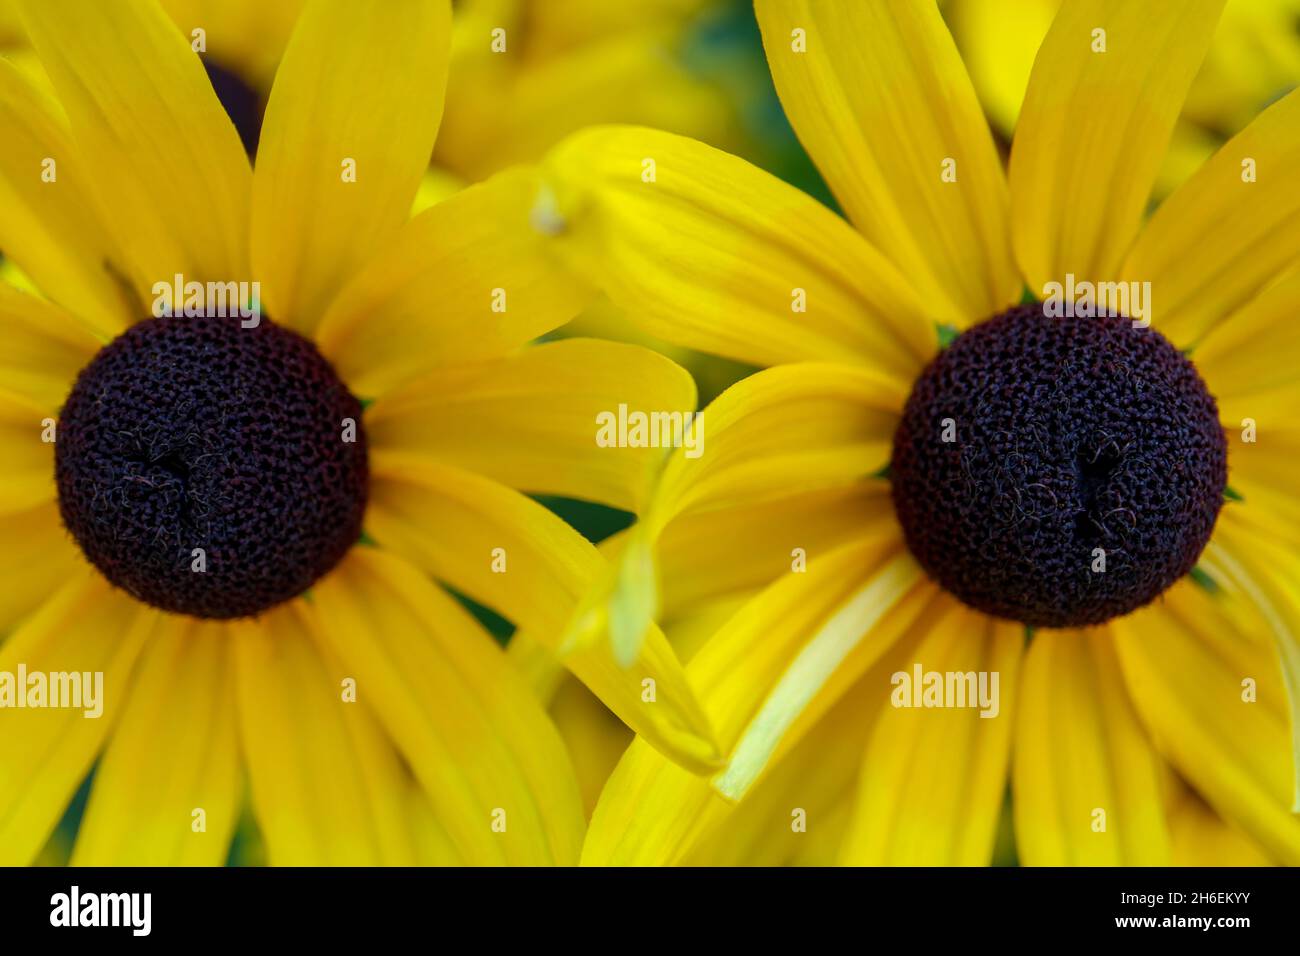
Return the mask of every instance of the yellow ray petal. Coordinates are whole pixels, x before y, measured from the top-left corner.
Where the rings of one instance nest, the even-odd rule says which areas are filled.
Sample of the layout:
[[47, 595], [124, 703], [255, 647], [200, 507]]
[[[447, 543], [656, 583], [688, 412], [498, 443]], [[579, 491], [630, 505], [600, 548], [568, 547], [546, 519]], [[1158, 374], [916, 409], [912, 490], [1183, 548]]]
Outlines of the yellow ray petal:
[[1267, 422], [1266, 430], [1275, 425], [1295, 426], [1294, 413], [1300, 404], [1300, 324], [1294, 319], [1300, 312], [1300, 268], [1295, 268], [1212, 328], [1197, 345], [1193, 354], [1195, 365], [1218, 402], [1224, 423], [1240, 422], [1243, 417], [1254, 417], [1258, 423]]
[[1108, 630], [1095, 629], [1086, 631], [1037, 630], [1029, 646], [1019, 689], [1012, 777], [1017, 847], [1022, 863], [1032, 866], [1169, 865], [1169, 842], [1160, 777], [1161, 765], [1129, 698], [1115, 650], [1115, 639]]
[[6, 477], [0, 488], [0, 515], [29, 510], [33, 507], [53, 500], [57, 494], [54, 479], [54, 442], [49, 439], [57, 435], [55, 420], [57, 405], [38, 405], [26, 398], [0, 388], [0, 445], [6, 464]]
[[[764, 778], [759, 761], [774, 769], [916, 621], [934, 597], [934, 589], [922, 580], [901, 596], [883, 593], [882, 585], [896, 573], [879, 542], [857, 542], [830, 555], [803, 574], [793, 574], [773, 584], [742, 608], [693, 657], [687, 669], [724, 747], [731, 753], [744, 735], [766, 745], [795, 708], [775, 708], [771, 703], [776, 689], [812, 691], [814, 695], [765, 756], [750, 743], [750, 762], [737, 782], [758, 788]], [[735, 807], [709, 781], [672, 764], [639, 739], [631, 745], [608, 782], [593, 815], [583, 854], [584, 865], [659, 865], [680, 862]], [[831, 676], [817, 687], [812, 679], [797, 687], [787, 678], [805, 651], [851, 618], [858, 641]], [[868, 610], [854, 605], [854, 598], [866, 592], [880, 600]], [[754, 717], [765, 709], [766, 725]]]
[[[1092, 282], [1117, 280], [1119, 266], [1137, 231], [1183, 100], [1210, 43], [1224, 0], [1167, 0], [1133, 5], [1122, 0], [1080, 0], [1062, 6], [1038, 53], [1015, 136], [1010, 163], [1012, 234], [1017, 259], [1032, 290], [1041, 296], [1045, 282], [1065, 282], [1067, 273]], [[1154, 306], [1162, 316], [1171, 302], [1157, 291]]]
[[1238, 828], [1222, 818], [1191, 789], [1180, 782], [1171, 798], [1168, 816], [1173, 866], [1267, 866], [1274, 865], [1262, 848]]
[[131, 668], [158, 616], [120, 592], [112, 591], [102, 577], [87, 567], [78, 572], [0, 646], [0, 671], [16, 675], [21, 664], [28, 674], [70, 672], [104, 675], [97, 702], [103, 707], [100, 717], [86, 717], [87, 708], [6, 709], [0, 712], [5, 732], [0, 735], [0, 866], [28, 865], [39, 852], [129, 700]]
[[1300, 163], [1300, 91], [1294, 91], [1262, 112], [1248, 127], [1227, 143], [1186, 183], [1160, 206], [1135, 244], [1123, 267], [1124, 279], [1150, 282], [1154, 324], [1179, 347], [1193, 346], [1216, 323], [1247, 303], [1300, 256], [1300, 232], [1294, 225], [1300, 210], [1300, 184], [1293, 172]]
[[227, 628], [235, 664], [240, 732], [255, 813], [266, 842], [270, 865], [316, 866], [331, 865], [412, 865], [418, 861], [412, 846], [415, 825], [410, 812], [407, 772], [362, 695], [349, 692], [348, 672], [315, 643], [320, 626], [315, 609], [303, 600], [271, 610], [258, 619], [232, 622]]
[[339, 290], [368, 258], [391, 240], [406, 219], [433, 147], [442, 110], [450, 42], [450, 4], [443, 0], [318, 0], [304, 8], [276, 75], [262, 129], [253, 187], [252, 257], [263, 286], [264, 304], [277, 321], [305, 332], [313, 330]]
[[[1300, 456], [1300, 432], [1289, 415], [1284, 419], [1274, 415], [1257, 421], [1245, 418], [1222, 422], [1229, 442], [1229, 485], [1242, 500], [1226, 502], [1218, 520], [1222, 527], [1227, 521], [1251, 528], [1264, 538], [1289, 543], [1293, 552], [1300, 551], [1300, 502], [1295, 493], [1295, 463]], [[1240, 410], [1251, 411], [1247, 404]], [[1243, 441], [1253, 433], [1253, 440]]]
[[628, 727], [593, 694], [575, 678], [569, 678], [560, 685], [551, 703], [550, 712], [571, 756], [582, 792], [584, 808], [589, 817], [609, 776], [635, 736]]
[[320, 347], [355, 391], [367, 395], [383, 395], [420, 373], [451, 363], [504, 356], [576, 316], [592, 295], [587, 286], [565, 271], [528, 219], [537, 189], [537, 173], [515, 169], [448, 197], [406, 224], [381, 256], [376, 257], [338, 297], [318, 331]]
[[130, 692], [98, 768], [73, 852], [72, 865], [111, 866], [218, 866], [226, 861], [244, 790], [239, 761], [230, 643], [220, 623], [170, 615], [161, 618], [140, 658]]
[[101, 343], [69, 314], [57, 306], [0, 282], [0, 336], [4, 337], [0, 350], [0, 378], [8, 388], [47, 408], [58, 408], [66, 397], [77, 374], [93, 357]]
[[114, 274], [113, 246], [98, 216], [91, 183], [82, 167], [61, 109], [6, 59], [0, 59], [0, 131], [6, 146], [0, 154], [0, 207], [6, 211], [0, 222], [0, 247], [49, 297], [85, 319], [86, 325], [106, 337], [120, 331], [134, 316]]
[[630, 412], [675, 414], [680, 425], [696, 408], [695, 387], [689, 375], [669, 360], [642, 347], [592, 340], [570, 339], [531, 347], [510, 358], [445, 367], [376, 402], [366, 413], [367, 436], [376, 459], [391, 456], [433, 457], [486, 475], [521, 490], [593, 500], [628, 510], [639, 510], [646, 502], [651, 484], [669, 450], [659, 447], [601, 446], [602, 416], [618, 418], [621, 405]]
[[248, 277], [247, 231], [251, 170], [237, 135], [211, 87], [198, 56], [156, 2], [128, 0], [111, 4], [80, 0], [50, 4], [39, 0], [15, 0], [33, 43], [69, 117], [83, 167], [143, 303], [153, 302], [152, 285], [182, 273], [188, 281], [245, 281]]
[[1252, 603], [1263, 619], [1276, 652], [1287, 696], [1292, 735], [1291, 754], [1293, 785], [1292, 810], [1300, 814], [1300, 560], [1294, 551], [1235, 520], [1235, 512], [1231, 511], [1220, 519], [1202, 558], [1217, 579], [1238, 590]]
[[[881, 711], [865, 749], [851, 826], [844, 837], [840, 860], [856, 865], [984, 866], [991, 862], [999, 817], [1005, 797], [1020, 662], [1024, 649], [1024, 626], [983, 616], [947, 598], [948, 612], [931, 626], [899, 669], [862, 692], [872, 695]], [[912, 706], [924, 699], [925, 681], [934, 672], [953, 690], [953, 698], [941, 697], [942, 709]], [[960, 676], [949, 686], [948, 673]], [[916, 687], [918, 666], [923, 676]]]
[[809, 197], [739, 159], [688, 139], [637, 127], [600, 127], [573, 135], [548, 154], [544, 167], [548, 189], [541, 194], [535, 218], [539, 227], [555, 235], [556, 248], [648, 333], [682, 345], [760, 365], [806, 360], [852, 361], [878, 369], [905, 390], [937, 347], [933, 318], [894, 267], [841, 219]]
[[[596, 549], [559, 518], [535, 502], [488, 479], [431, 461], [392, 464], [377, 460], [374, 469], [367, 529], [377, 542], [458, 590], [509, 618], [531, 639], [557, 653], [563, 628], [579, 598], [604, 565]], [[591, 645], [565, 656], [562, 662], [627, 723], [673, 759], [703, 770], [716, 765], [717, 747], [681, 666], [660, 633], [648, 640], [640, 657], [627, 669], [616, 664], [607, 645]], [[644, 683], [648, 678], [657, 687], [653, 707], [645, 701]]]
[[85, 565], [77, 547], [62, 525], [57, 504], [52, 500], [28, 510], [0, 515], [0, 579], [5, 585], [0, 591], [0, 634], [5, 634], [28, 613], [38, 607]]
[[694, 423], [700, 455], [673, 452], [642, 521], [623, 539], [600, 584], [588, 592], [570, 627], [570, 640], [579, 644], [599, 637], [606, 622], [616, 651], [625, 657], [633, 652], [657, 610], [655, 539], [672, 520], [717, 507], [737, 508], [805, 491], [851, 486], [887, 464], [892, 434], [903, 398], [893, 383], [862, 367], [817, 363], [798, 363], [758, 372], [724, 392]]
[[1286, 689], [1272, 649], [1253, 636], [1263, 625], [1249, 607], [1207, 594], [1202, 588], [1185, 580], [1167, 591], [1163, 601], [1115, 622], [1116, 644], [1132, 699], [1163, 755], [1218, 813], [1248, 834], [1278, 860], [1292, 866], [1300, 862], [1300, 819], [1289, 811], [1293, 797], [1293, 776], [1288, 724]]
[[580, 793], [563, 744], [550, 720], [490, 638], [460, 606], [401, 559], [359, 546], [313, 590], [325, 641], [357, 683], [358, 698], [368, 702], [421, 781], [444, 828], [465, 860], [473, 865], [571, 863], [576, 861], [584, 830]]
[[817, 490], [729, 507], [719, 507], [691, 513], [669, 523], [659, 541], [656, 559], [664, 620], [674, 618], [724, 596], [744, 592], [763, 585], [798, 566], [814, 562], [871, 526], [895, 522], [887, 481], [866, 479], [848, 486]]
[[968, 75], [935, 4], [896, 0], [867, 3], [816, 3], [811, 0], [758, 0], [756, 7], [768, 61], [783, 106], [805, 147], [857, 228], [893, 261], [930, 306], [934, 319], [961, 325], [994, 314], [1018, 299], [1022, 285], [1011, 254], [1007, 220], [1007, 187], [997, 152]]

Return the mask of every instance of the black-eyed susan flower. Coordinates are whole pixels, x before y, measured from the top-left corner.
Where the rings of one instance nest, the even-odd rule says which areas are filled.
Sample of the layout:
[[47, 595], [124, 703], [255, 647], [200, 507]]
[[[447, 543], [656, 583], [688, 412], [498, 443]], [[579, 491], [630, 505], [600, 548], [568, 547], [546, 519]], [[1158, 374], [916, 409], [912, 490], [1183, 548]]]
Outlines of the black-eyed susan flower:
[[[756, 4], [770, 66], [787, 113], [848, 219], [737, 159], [692, 141], [643, 129], [611, 128], [576, 135], [549, 156], [541, 204], [565, 224], [555, 243], [649, 330], [680, 343], [769, 367], [733, 387], [704, 411], [705, 455], [672, 458], [642, 519], [625, 538], [609, 579], [575, 616], [573, 640], [588, 639], [606, 622], [614, 645], [629, 654], [653, 615], [676, 641], [729, 761], [716, 775], [693, 775], [635, 741], [605, 786], [583, 851], [586, 862], [719, 862], [990, 863], [1009, 784], [1019, 858], [1028, 864], [1300, 861], [1294, 734], [1300, 697], [1300, 518], [1288, 463], [1299, 447], [1295, 311], [1300, 298], [1299, 92], [1268, 107], [1144, 222], [1146, 201], [1181, 104], [1209, 43], [1222, 3], [1065, 2], [1038, 52], [1006, 174], [954, 44], [934, 4], [887, 0], [847, 4], [762, 0]], [[1107, 283], [1105, 296], [1069, 294], [1070, 318], [1055, 292], [1076, 282]]]
[[[40, 295], [0, 285], [0, 428], [6, 460], [0, 522], [0, 862], [21, 864], [36, 856], [91, 767], [94, 778], [72, 856], [73, 863], [221, 863], [246, 796], [273, 863], [560, 863], [576, 861], [585, 825], [577, 784], [556, 728], [486, 631], [442, 585], [491, 608], [553, 648], [573, 601], [599, 566], [595, 549], [520, 489], [639, 508], [655, 463], [647, 449], [599, 449], [592, 440], [594, 415], [619, 403], [690, 408], [695, 394], [686, 373], [645, 349], [591, 341], [529, 344], [582, 307], [588, 292], [550, 264], [529, 221], [534, 175], [515, 169], [407, 218], [438, 128], [449, 53], [450, 9], [446, 0], [315, 0], [298, 22], [273, 84], [254, 172], [189, 40], [152, 0], [16, 4], [53, 96], [0, 58], [0, 247]], [[697, 768], [715, 763], [711, 735], [661, 634], [629, 670], [597, 647], [577, 652], [567, 664], [636, 729]], [[77, 674], [99, 681], [93, 707], [64, 707]], [[644, 681], [657, 685], [656, 707], [643, 705]]]

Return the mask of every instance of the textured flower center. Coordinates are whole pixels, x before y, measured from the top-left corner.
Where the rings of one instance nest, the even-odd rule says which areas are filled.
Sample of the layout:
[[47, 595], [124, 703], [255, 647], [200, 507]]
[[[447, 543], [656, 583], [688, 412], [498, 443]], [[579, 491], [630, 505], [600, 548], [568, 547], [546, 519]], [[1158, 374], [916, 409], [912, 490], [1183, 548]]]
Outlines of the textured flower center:
[[1192, 569], [1214, 526], [1226, 486], [1226, 445], [1215, 403], [1192, 364], [1159, 333], [1118, 317], [1062, 319], [1045, 317], [1040, 304], [1017, 307], [962, 334], [928, 366], [915, 383], [894, 439], [891, 473], [894, 505], [911, 551], [930, 576], [965, 603], [981, 611], [1034, 626], [1061, 627], [1097, 624], [1146, 604]]
[[367, 448], [359, 404], [311, 342], [264, 319], [253, 329], [231, 317], [166, 317], [140, 322], [102, 349], [81, 372], [60, 414], [56, 446], [56, 476], [62, 518], [89, 560], [112, 582], [157, 608], [203, 617], [224, 618], [253, 615], [302, 592], [333, 566], [359, 538], [368, 490]]

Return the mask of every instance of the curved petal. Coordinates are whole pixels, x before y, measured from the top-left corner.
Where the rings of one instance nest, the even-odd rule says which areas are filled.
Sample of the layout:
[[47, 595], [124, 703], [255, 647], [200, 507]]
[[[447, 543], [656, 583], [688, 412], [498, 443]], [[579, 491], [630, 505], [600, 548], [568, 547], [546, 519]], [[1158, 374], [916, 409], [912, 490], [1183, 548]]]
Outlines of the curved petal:
[[592, 340], [570, 339], [534, 346], [506, 359], [444, 367], [377, 401], [365, 414], [367, 436], [376, 461], [386, 457], [432, 458], [481, 473], [520, 490], [592, 500], [627, 510], [639, 510], [646, 502], [654, 478], [668, 449], [598, 444], [603, 415], [618, 416], [621, 405], [631, 412], [676, 414], [681, 421], [696, 408], [695, 388], [689, 374], [667, 359], [642, 347]]
[[230, 622], [227, 635], [234, 659], [241, 744], [248, 772], [253, 806], [272, 866], [347, 866], [413, 865], [418, 859], [413, 850], [414, 824], [411, 818], [408, 775], [387, 736], [381, 730], [364, 695], [347, 696], [346, 670], [317, 644], [320, 626], [315, 609], [305, 601], [294, 601], [255, 619]]
[[1022, 863], [1033, 866], [1092, 865], [1169, 865], [1169, 843], [1158, 759], [1130, 699], [1122, 677], [1113, 636], [1106, 630], [1072, 631], [1039, 630], [1033, 637], [1026, 658], [1019, 696], [1012, 781], [1017, 846]]
[[[868, 690], [881, 710], [864, 750], [853, 815], [841, 849], [841, 861], [855, 865], [984, 866], [992, 861], [996, 833], [1006, 791], [1019, 670], [1024, 648], [1024, 629], [1020, 624], [988, 618], [947, 598], [948, 612], [935, 621], [899, 669]], [[927, 691], [924, 682], [932, 673], [961, 675], [955, 683], [943, 678], [955, 697], [940, 708], [911, 706]]]
[[[87, 325], [105, 338], [119, 332], [135, 317], [116, 277], [112, 243], [97, 215], [90, 181], [80, 164], [67, 123], [57, 104], [44, 95], [6, 59], [0, 59], [0, 133], [6, 146], [0, 154], [0, 207], [6, 211], [0, 219], [0, 247], [49, 297], [85, 319]], [[53, 170], [54, 181], [46, 181], [46, 168]], [[54, 167], [44, 165], [53, 159]]]
[[220, 623], [169, 615], [160, 618], [138, 663], [130, 692], [97, 770], [72, 857], [72, 865], [109, 866], [217, 866], [226, 862], [244, 791], [239, 761], [232, 665], [229, 642]]
[[[595, 548], [564, 522], [536, 502], [477, 475], [430, 462], [390, 467], [376, 462], [366, 529], [380, 544], [458, 590], [508, 617], [531, 639], [555, 651], [572, 608], [604, 564]], [[641, 656], [627, 669], [616, 664], [607, 646], [582, 647], [563, 657], [563, 664], [590, 687], [621, 719], [672, 759], [702, 770], [715, 766], [718, 754], [710, 729], [681, 666], [661, 634], [645, 643]], [[653, 707], [644, 700], [644, 680], [653, 680], [656, 690]]]
[[512, 170], [456, 193], [409, 221], [380, 256], [375, 257], [343, 291], [324, 319], [317, 335], [321, 349], [355, 390], [368, 395], [384, 394], [416, 375], [439, 366], [507, 355], [571, 319], [592, 296], [587, 287], [554, 262], [544, 238], [530, 226], [529, 217], [537, 187], [536, 171]]
[[56, 411], [48, 406], [39, 406], [26, 399], [0, 388], [0, 446], [7, 468], [5, 480], [0, 486], [0, 515], [28, 510], [35, 506], [54, 500], [56, 493], [54, 478], [54, 442], [44, 440], [52, 434], [47, 421], [53, 421]]
[[600, 127], [577, 133], [552, 150], [543, 164], [546, 184], [534, 217], [539, 227], [553, 234], [556, 249], [649, 333], [681, 345], [763, 366], [807, 359], [850, 362], [875, 367], [905, 390], [938, 347], [932, 315], [891, 264], [839, 217], [803, 193], [739, 159], [689, 139], [635, 127]]
[[281, 62], [266, 110], [253, 186], [252, 261], [263, 286], [263, 302], [278, 322], [308, 333], [314, 329], [335, 295], [365, 261], [391, 240], [407, 217], [432, 151], [442, 111], [450, 46], [450, 5], [448, 0], [316, 0], [304, 9]]
[[[1293, 172], [1300, 164], [1300, 93], [1297, 89], [1262, 112], [1247, 128], [1224, 145], [1194, 176], [1161, 205], [1139, 237], [1123, 266], [1123, 278], [1150, 282], [1154, 324], [1179, 347], [1195, 345], [1214, 324], [1241, 307], [1300, 258], [1300, 232], [1294, 225], [1300, 210], [1300, 183]], [[1247, 177], [1246, 161], [1252, 163], [1253, 176]]]
[[1162, 754], [1220, 815], [1239, 827], [1278, 860], [1293, 866], [1300, 862], [1300, 818], [1289, 811], [1294, 794], [1285, 687], [1272, 649], [1252, 636], [1262, 625], [1246, 605], [1228, 603], [1223, 594], [1213, 596], [1186, 580], [1167, 591], [1163, 601], [1116, 621], [1116, 644], [1131, 697]]
[[30, 509], [0, 515], [0, 579], [5, 585], [0, 591], [0, 634], [5, 634], [83, 568], [85, 563], [80, 552], [62, 525], [57, 504], [51, 500]]
[[41, 850], [129, 700], [131, 669], [158, 617], [121, 592], [112, 590], [102, 578], [88, 567], [80, 570], [0, 646], [0, 671], [16, 674], [21, 663], [29, 674], [57, 672], [104, 674], [99, 697], [101, 716], [87, 717], [87, 708], [4, 709], [2, 718], [5, 733], [0, 734], [0, 866], [28, 865]]
[[862, 367], [816, 363], [800, 363], [760, 371], [737, 384], [712, 403], [692, 424], [697, 454], [671, 454], [642, 521], [626, 536], [599, 584], [588, 592], [570, 627], [570, 641], [581, 644], [602, 638], [606, 625], [617, 653], [624, 658], [632, 653], [658, 609], [655, 547], [658, 536], [673, 519], [689, 520], [692, 513], [720, 507], [733, 509], [806, 491], [850, 486], [877, 472], [887, 463], [891, 439], [903, 398], [891, 382]]
[[[744, 762], [732, 766], [729, 797], [760, 786], [767, 767], [775, 768], [915, 622], [934, 597], [934, 589], [922, 580], [900, 581], [898, 564], [879, 541], [847, 545], [801, 574], [789, 574], [759, 594], [718, 630], [691, 660], [687, 671], [728, 754], [744, 748]], [[734, 806], [717, 785], [676, 766], [636, 739], [612, 775], [594, 812], [582, 857], [585, 865], [654, 865], [680, 862]], [[810, 665], [832, 665], [838, 655], [840, 665], [823, 679]], [[846, 638], [835, 655], [829, 645], [834, 637]]]
[[420, 780], [452, 842], [469, 864], [564, 864], [576, 862], [584, 831], [581, 797], [564, 745], [550, 720], [490, 638], [462, 608], [406, 562], [371, 548], [357, 547], [313, 591], [325, 644], [356, 680], [358, 696], [367, 701]]
[[1241, 522], [1235, 521], [1233, 512], [1221, 518], [1203, 556], [1203, 563], [1213, 571], [1213, 577], [1244, 595], [1261, 615], [1276, 652], [1288, 701], [1292, 735], [1291, 758], [1293, 777], [1292, 811], [1300, 813], [1300, 560], [1295, 553]]
[[154, 282], [170, 282], [177, 272], [190, 281], [244, 281], [248, 272], [247, 232], [251, 171], [239, 138], [213, 91], [198, 56], [155, 1], [127, 0], [110, 4], [79, 0], [51, 4], [40, 0], [15, 0], [31, 39], [69, 117], [77, 147], [106, 225], [116, 238], [141, 302], [151, 302]]
[[[1063, 5], [1038, 52], [1016, 133], [1010, 160], [1012, 236], [1018, 262], [1036, 295], [1050, 281], [1065, 283], [1068, 273], [1089, 281], [1113, 281], [1138, 228], [1185, 96], [1210, 44], [1224, 0], [1172, 0], [1135, 4], [1120, 0], [1079, 0]], [[1170, 300], [1157, 292], [1154, 306], [1163, 314]]]
[[1007, 186], [993, 140], [965, 68], [935, 4], [901, 0], [854, 3], [818, 3], [813, 0], [758, 0], [756, 7], [767, 57], [781, 102], [804, 145], [856, 227], [899, 268], [934, 311], [934, 318], [961, 326], [996, 313], [1019, 298], [1021, 286], [1009, 241]]

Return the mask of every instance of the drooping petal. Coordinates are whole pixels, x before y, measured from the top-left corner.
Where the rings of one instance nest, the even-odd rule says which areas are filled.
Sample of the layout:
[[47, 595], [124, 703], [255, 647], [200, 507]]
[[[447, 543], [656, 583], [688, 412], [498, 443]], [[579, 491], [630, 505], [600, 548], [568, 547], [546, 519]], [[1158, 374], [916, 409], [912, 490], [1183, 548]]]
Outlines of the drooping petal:
[[[1209, 46], [1224, 0], [1165, 0], [1136, 4], [1118, 0], [1079, 0], [1062, 6], [1038, 53], [1016, 131], [1010, 162], [1012, 236], [1018, 262], [1034, 294], [1046, 294], [1046, 282], [1066, 283], [1068, 273], [1091, 282], [1116, 282], [1123, 257], [1136, 235], [1185, 96]], [[1153, 293], [1161, 316], [1172, 306], [1167, 295]]]
[[966, 70], [935, 4], [896, 0], [867, 3], [819, 3], [814, 0], [761, 0], [755, 3], [768, 61], [784, 109], [800, 138], [855, 226], [905, 274], [940, 320], [961, 326], [994, 314], [1018, 299], [1021, 287], [1009, 240], [1007, 187], [997, 152]]
[[1123, 267], [1124, 279], [1151, 282], [1152, 323], [1181, 348], [1195, 345], [1214, 325], [1243, 306], [1300, 258], [1300, 232], [1294, 225], [1300, 210], [1300, 183], [1293, 172], [1300, 163], [1300, 91], [1294, 91], [1262, 112], [1250, 125], [1221, 148], [1198, 172], [1159, 207], [1137, 240]]
[[143, 303], [152, 302], [154, 282], [170, 283], [178, 272], [188, 281], [248, 281], [248, 217], [251, 170], [237, 134], [212, 89], [197, 54], [158, 5], [148, 0], [123, 0], [111, 4], [79, 0], [51, 4], [40, 0], [15, 0], [30, 37], [68, 115], [79, 158], [79, 173], [85, 176], [130, 271], [130, 279]]
[[1243, 603], [1231, 604], [1186, 580], [1167, 591], [1163, 601], [1118, 620], [1114, 626], [1123, 673], [1134, 704], [1163, 755], [1219, 815], [1242, 829], [1281, 863], [1300, 864], [1300, 818], [1292, 813], [1293, 779], [1286, 690], [1273, 648], [1256, 636], [1263, 623]]
[[1160, 776], [1161, 765], [1131, 700], [1121, 672], [1113, 635], [1105, 629], [1082, 631], [1039, 630], [1033, 637], [1026, 658], [1020, 686], [1012, 774], [1017, 847], [1022, 863], [1033, 866], [1100, 865], [1169, 865], [1169, 841]]
[[448, 0], [315, 0], [304, 8], [278, 70], [263, 124], [253, 188], [252, 217], [252, 260], [262, 286], [264, 304], [278, 322], [305, 332], [313, 331], [338, 291], [366, 261], [392, 240], [407, 217], [432, 151], [442, 111], [450, 44], [450, 5]]
[[[512, 357], [445, 367], [377, 401], [366, 413], [367, 436], [376, 456], [432, 458], [483, 474], [520, 490], [591, 500], [632, 511], [643, 507], [667, 449], [662, 447], [663, 429], [654, 429], [655, 447], [620, 439], [617, 427], [621, 409], [647, 417], [656, 414], [669, 424], [668, 437], [671, 441], [673, 415], [680, 433], [696, 406], [695, 388], [689, 374], [667, 359], [642, 347], [593, 340], [569, 339], [530, 347]], [[599, 441], [606, 418], [614, 424], [605, 443]]]
[[[0, 735], [0, 866], [28, 865], [44, 845], [129, 700], [131, 669], [158, 616], [121, 592], [111, 590], [102, 577], [88, 567], [80, 570], [0, 646], [0, 672], [16, 675], [21, 664], [28, 675], [66, 672], [91, 676], [93, 692], [95, 672], [104, 674], [96, 707], [34, 708], [5, 709], [3, 719], [4, 733]], [[102, 706], [100, 716], [87, 716]]]
[[598, 286], [643, 329], [670, 342], [762, 366], [808, 359], [868, 364], [906, 389], [938, 346], [932, 315], [894, 267], [844, 221], [811, 198], [741, 160], [689, 139], [643, 128], [601, 127], [577, 133], [552, 150], [544, 164], [545, 183], [535, 217], [539, 227], [553, 234], [556, 247], [578, 271]]
[[438, 367], [507, 355], [577, 315], [593, 294], [586, 284], [566, 271], [543, 236], [529, 224], [539, 174], [531, 170], [511, 170], [446, 198], [404, 225], [382, 256], [376, 256], [340, 294], [317, 332], [320, 346], [354, 390], [367, 395], [384, 395], [415, 376]]
[[[376, 462], [367, 527], [374, 540], [447, 584], [511, 619], [530, 639], [558, 653], [563, 628], [580, 596], [604, 566], [598, 551], [562, 520], [537, 503], [486, 478], [433, 462], [388, 465]], [[626, 669], [614, 660], [607, 644], [576, 649], [561, 661], [631, 727], [673, 759], [701, 770], [717, 765], [717, 747], [683, 669], [661, 634], [654, 634], [643, 646], [641, 655]], [[645, 681], [650, 680], [655, 688], [653, 704], [645, 700]]]
[[109, 866], [219, 866], [226, 861], [244, 790], [239, 761], [230, 642], [219, 623], [172, 615], [161, 617], [139, 661], [128, 697], [100, 762], [74, 848], [72, 865]]
[[423, 785], [439, 821], [465, 860], [473, 865], [575, 863], [584, 832], [582, 803], [564, 745], [548, 717], [491, 639], [459, 605], [406, 562], [372, 548], [357, 547], [313, 591], [326, 644], [356, 681], [357, 694], [369, 703]]

